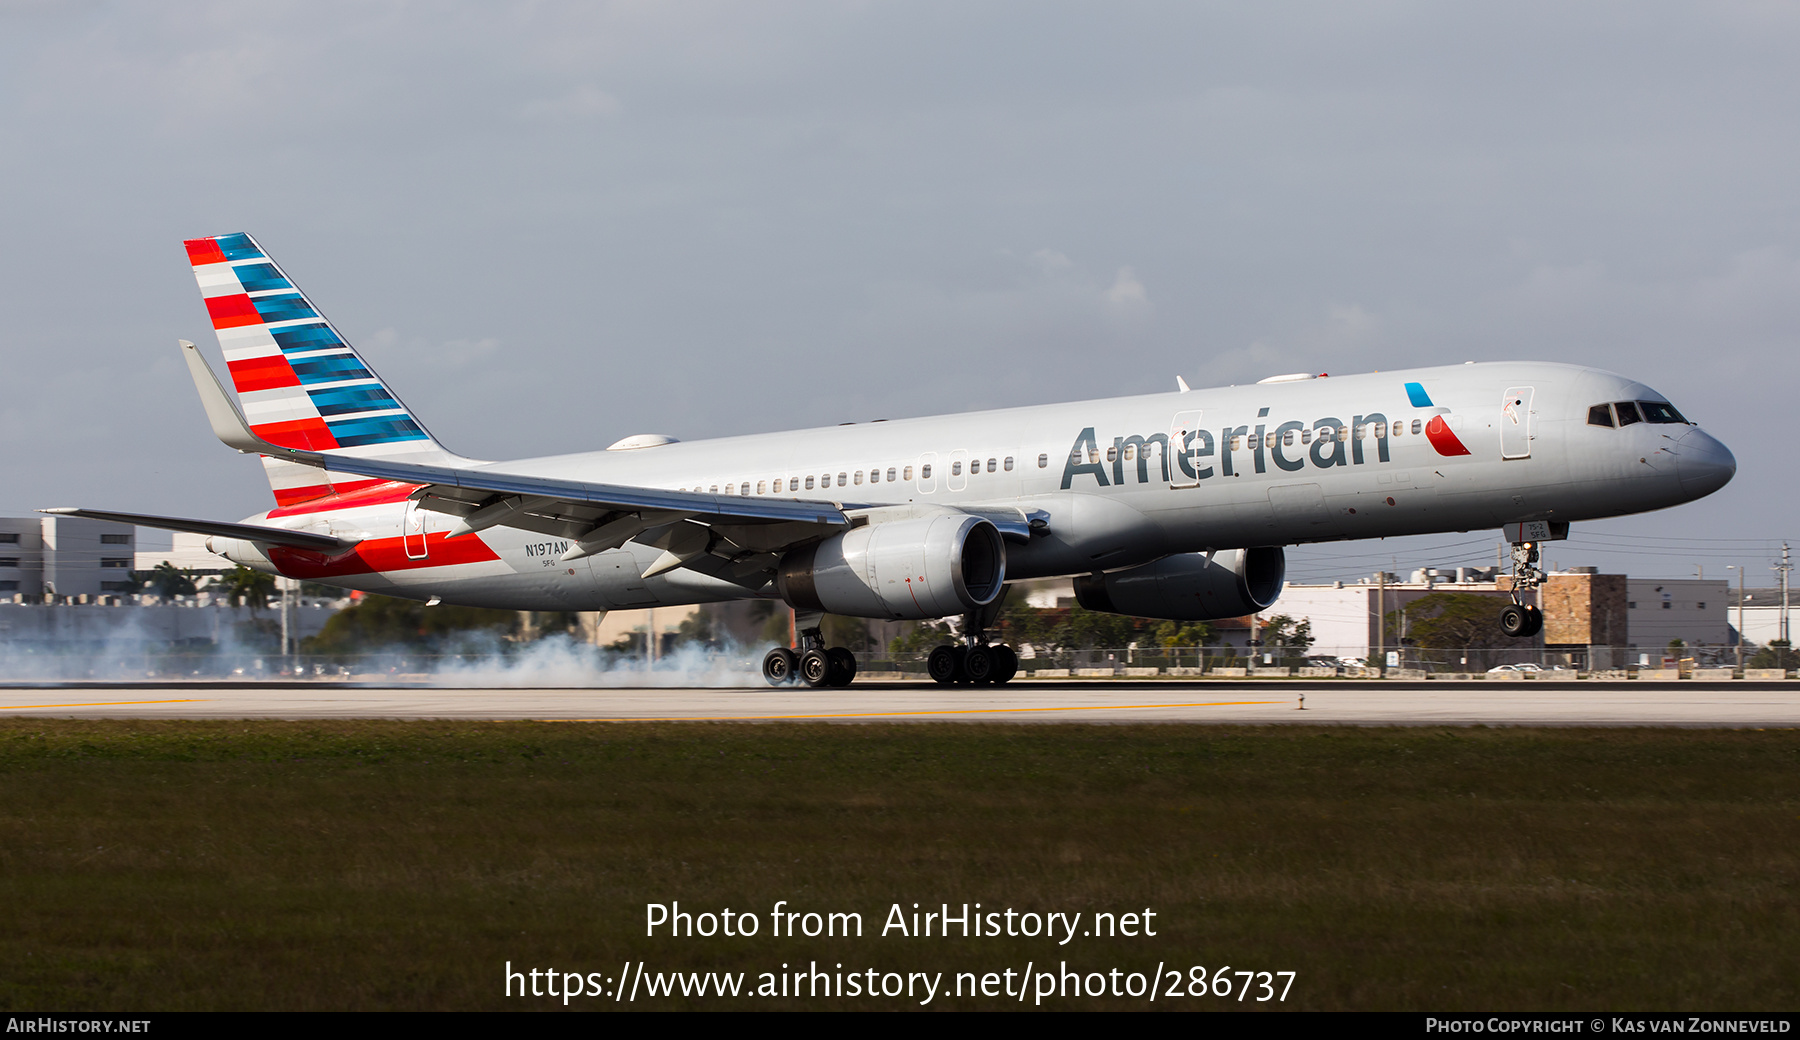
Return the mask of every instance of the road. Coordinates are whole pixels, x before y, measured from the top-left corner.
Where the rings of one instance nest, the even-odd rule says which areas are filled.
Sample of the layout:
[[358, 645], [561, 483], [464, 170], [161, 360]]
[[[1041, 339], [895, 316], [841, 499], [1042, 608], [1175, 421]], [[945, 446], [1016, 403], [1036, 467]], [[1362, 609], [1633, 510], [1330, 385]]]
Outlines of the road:
[[0, 716], [191, 719], [216, 718], [319, 719], [323, 718], [790, 721], [867, 722], [871, 721], [1152, 722], [1252, 724], [1800, 727], [1800, 682], [1612, 682], [1164, 681], [1022, 681], [997, 688], [946, 688], [927, 683], [868, 682], [842, 690], [744, 688], [588, 688], [209, 682], [118, 684], [11, 685], [0, 689]]

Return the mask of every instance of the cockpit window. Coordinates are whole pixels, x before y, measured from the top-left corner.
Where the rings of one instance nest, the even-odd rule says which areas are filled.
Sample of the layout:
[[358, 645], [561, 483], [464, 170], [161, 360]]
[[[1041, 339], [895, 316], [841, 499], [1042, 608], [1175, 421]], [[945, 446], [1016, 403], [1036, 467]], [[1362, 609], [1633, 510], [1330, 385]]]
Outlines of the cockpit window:
[[1665, 402], [1641, 401], [1636, 403], [1642, 411], [1645, 418], [1649, 423], [1670, 424], [1685, 424], [1686, 420], [1673, 406]]
[[1622, 427], [1642, 421], [1642, 418], [1634, 402], [1616, 402], [1613, 406], [1617, 414], [1618, 426]]
[[1611, 428], [1614, 424], [1609, 406], [1605, 404], [1591, 406], [1587, 420], [1589, 425], [1599, 426]]

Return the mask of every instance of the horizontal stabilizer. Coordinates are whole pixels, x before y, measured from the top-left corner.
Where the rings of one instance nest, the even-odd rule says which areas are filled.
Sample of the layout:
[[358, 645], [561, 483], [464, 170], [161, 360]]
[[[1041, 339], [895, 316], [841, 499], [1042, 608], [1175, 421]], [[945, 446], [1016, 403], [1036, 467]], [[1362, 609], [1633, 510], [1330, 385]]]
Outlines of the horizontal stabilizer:
[[353, 548], [356, 542], [322, 534], [247, 524], [210, 521], [64, 507], [38, 510], [47, 514], [79, 517], [183, 532], [238, 539], [265, 544], [280, 545], [334, 554]]

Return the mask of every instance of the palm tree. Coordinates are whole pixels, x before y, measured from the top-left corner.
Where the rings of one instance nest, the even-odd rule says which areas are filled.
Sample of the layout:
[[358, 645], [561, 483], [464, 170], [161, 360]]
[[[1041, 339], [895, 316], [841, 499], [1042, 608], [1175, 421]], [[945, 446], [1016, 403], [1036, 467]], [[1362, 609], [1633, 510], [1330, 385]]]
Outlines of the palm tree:
[[275, 591], [274, 576], [239, 565], [232, 570], [220, 576], [209, 588], [223, 591], [232, 607], [248, 603], [253, 619], [259, 610], [267, 606], [269, 598]]

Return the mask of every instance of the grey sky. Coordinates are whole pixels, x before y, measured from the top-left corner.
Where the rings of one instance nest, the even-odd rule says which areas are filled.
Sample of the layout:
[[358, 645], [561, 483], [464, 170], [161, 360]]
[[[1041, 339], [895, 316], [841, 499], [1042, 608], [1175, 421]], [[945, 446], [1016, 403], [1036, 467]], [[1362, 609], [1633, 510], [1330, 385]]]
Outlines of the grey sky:
[[[179, 241], [241, 229], [255, 234], [449, 446], [489, 459], [592, 448], [638, 431], [700, 436], [1167, 389], [1176, 373], [1207, 386], [1303, 369], [1344, 372], [1507, 356], [1577, 361], [1634, 374], [1660, 389], [1738, 453], [1740, 476], [1721, 494], [1679, 510], [1598, 525], [1560, 561], [1675, 575], [1738, 561], [1699, 551], [1727, 548], [1758, 569], [1800, 502], [1774, 433], [1793, 401], [1800, 314], [1799, 8], [1783, 4], [807, 4], [0, 4], [1, 317], [5, 324], [1, 514], [71, 503], [235, 519], [269, 505], [258, 467], [212, 441], [173, 345], [182, 336], [216, 350]], [[1296, 556], [1317, 577], [1382, 547], [1355, 545]], [[1672, 549], [1600, 556], [1600, 531]], [[1459, 545], [1452, 537], [1390, 546], [1406, 567], [1420, 545]]]

